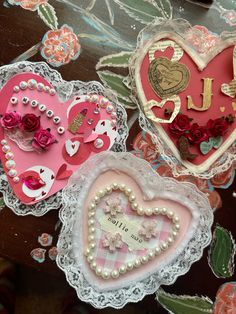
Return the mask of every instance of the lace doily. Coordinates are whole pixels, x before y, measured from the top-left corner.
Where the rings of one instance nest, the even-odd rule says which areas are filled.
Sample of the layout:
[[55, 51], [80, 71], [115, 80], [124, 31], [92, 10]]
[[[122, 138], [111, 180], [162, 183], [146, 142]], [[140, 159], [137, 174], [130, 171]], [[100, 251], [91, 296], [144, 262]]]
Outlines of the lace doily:
[[[116, 107], [117, 113], [117, 122], [118, 134], [115, 142], [112, 148], [113, 151], [126, 151], [126, 147], [125, 145], [128, 134], [127, 119], [127, 115], [125, 109], [120, 105], [112, 92], [104, 88], [99, 82], [93, 81], [89, 82], [73, 81], [68, 82], [63, 80], [59, 72], [50, 68], [45, 62], [33, 63], [26, 61], [4, 66], [0, 68], [0, 90], [6, 82], [14, 75], [24, 72], [30, 72], [38, 74], [46, 79], [54, 87], [61, 102], [64, 102], [73, 97], [79, 94], [97, 94], [102, 95], [110, 99]], [[61, 204], [61, 191], [52, 196], [34, 205], [26, 205], [20, 202], [13, 192], [7, 180], [2, 167], [0, 169], [0, 190], [3, 194], [6, 205], [18, 215], [26, 215], [31, 214], [37, 216], [41, 216], [53, 209], [58, 209]]]
[[156, 21], [144, 28], [140, 33], [137, 39], [137, 48], [130, 59], [130, 69], [131, 89], [133, 92], [133, 101], [136, 102], [139, 109], [139, 121], [140, 127], [151, 135], [154, 143], [156, 145], [157, 149], [171, 168], [174, 176], [185, 175], [193, 175], [205, 179], [210, 179], [215, 175], [223, 172], [230, 168], [236, 158], [236, 142], [219, 158], [211, 166], [208, 170], [200, 173], [196, 173], [182, 165], [180, 161], [174, 156], [172, 151], [165, 143], [159, 133], [154, 123], [147, 119], [145, 115], [142, 107], [139, 102], [135, 82], [135, 71], [136, 61], [140, 56], [140, 50], [152, 38], [159, 32], [166, 33], [176, 33], [185, 41], [187, 37], [189, 41], [188, 43], [194, 51], [195, 50], [197, 54], [199, 50], [204, 52], [208, 51], [209, 52], [201, 55], [207, 63], [216, 53], [216, 47], [214, 50], [214, 44], [217, 45], [217, 50], [220, 50], [230, 44], [235, 44], [236, 31], [232, 32], [224, 32], [220, 34], [214, 42], [209, 43], [209, 40], [200, 40], [201, 44], [195, 40], [203, 35], [198, 28], [192, 27], [190, 23], [183, 19], [177, 19], [175, 20], [168, 20], [162, 23]]
[[[71, 286], [75, 288], [79, 298], [84, 301], [88, 302], [97, 308], [102, 308], [110, 306], [118, 309], [130, 302], [137, 302], [142, 299], [145, 295], [154, 293], [161, 285], [169, 285], [174, 283], [178, 276], [185, 274], [189, 269], [192, 263], [200, 259], [203, 253], [203, 249], [211, 242], [211, 226], [213, 222], [213, 212], [205, 195], [196, 188], [196, 186], [190, 183], [180, 183], [173, 179], [161, 177], [155, 173], [147, 162], [128, 153], [119, 153], [105, 152], [92, 157], [84, 163], [80, 169], [72, 175], [62, 193], [62, 207], [60, 210], [59, 215], [62, 222], [62, 227], [57, 246], [59, 252], [57, 258], [57, 264], [65, 273], [67, 280]], [[112, 289], [102, 289], [96, 285], [84, 267], [83, 247], [82, 208], [87, 195], [95, 179], [102, 173], [109, 169], [124, 172], [133, 177], [144, 193], [145, 200], [150, 200], [158, 196], [170, 199], [172, 195], [179, 203], [184, 204], [189, 208], [192, 214], [191, 225], [187, 234], [173, 254], [162, 262], [151, 272], [147, 273], [142, 277], [128, 281], [124, 280]]]

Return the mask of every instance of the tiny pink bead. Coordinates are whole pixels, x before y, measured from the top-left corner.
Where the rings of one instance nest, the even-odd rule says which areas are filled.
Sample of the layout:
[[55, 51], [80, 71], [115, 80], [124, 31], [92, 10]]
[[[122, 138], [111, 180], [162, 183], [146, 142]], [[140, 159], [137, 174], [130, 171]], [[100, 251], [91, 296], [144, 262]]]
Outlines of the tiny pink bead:
[[5, 156], [7, 160], [8, 159], [13, 159], [14, 158], [14, 154], [11, 152], [7, 152]]
[[106, 108], [107, 113], [113, 113], [111, 112], [115, 109], [114, 108], [112, 105], [108, 105]]
[[15, 168], [16, 164], [14, 160], [8, 160], [5, 164], [5, 165], [7, 169], [11, 169]]
[[8, 173], [9, 176], [13, 178], [14, 177], [17, 175], [17, 171], [15, 169], [11, 169]]
[[2, 147], [2, 151], [5, 153], [9, 152], [10, 148], [8, 145], [5, 145]]
[[112, 112], [111, 115], [112, 118], [115, 119], [117, 118], [117, 116], [116, 112]]
[[4, 138], [1, 142], [1, 145], [7, 145], [7, 142]]
[[116, 120], [112, 120], [111, 123], [112, 128], [113, 127], [117, 125], [117, 124]]
[[13, 182], [16, 183], [18, 183], [20, 180], [20, 178], [16, 176], [16, 177], [13, 178]]

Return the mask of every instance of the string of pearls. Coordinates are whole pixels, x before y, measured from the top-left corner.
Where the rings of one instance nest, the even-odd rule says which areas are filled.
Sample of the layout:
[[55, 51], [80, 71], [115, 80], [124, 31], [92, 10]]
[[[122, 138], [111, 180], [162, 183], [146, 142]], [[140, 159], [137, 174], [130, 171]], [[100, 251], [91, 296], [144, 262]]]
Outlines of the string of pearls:
[[106, 110], [107, 113], [111, 115], [112, 120], [111, 121], [111, 126], [114, 127], [116, 126], [117, 118], [116, 110], [109, 100], [105, 97], [97, 95], [86, 95], [86, 96], [85, 100], [89, 102], [95, 103], [100, 107]]
[[[114, 183], [98, 191], [90, 203], [88, 207], [88, 246], [85, 251], [85, 255], [90, 266], [96, 275], [106, 280], [109, 279], [116, 279], [127, 272], [139, 267], [143, 264], [145, 264], [168, 249], [174, 242], [174, 241], [177, 236], [180, 229], [180, 220], [178, 216], [172, 211], [168, 210], [164, 207], [160, 208], [158, 207], [146, 209], [140, 207], [136, 201], [136, 198], [132, 190], [124, 184], [119, 184], [115, 182]], [[117, 269], [111, 271], [103, 268], [98, 265], [95, 260], [93, 253], [96, 247], [95, 239], [96, 239], [95, 217], [96, 211], [96, 207], [104, 196], [109, 195], [114, 191], [119, 191], [123, 192], [126, 196], [130, 204], [132, 209], [140, 216], [146, 215], [147, 216], [156, 215], [160, 215], [168, 217], [171, 221], [172, 225], [172, 229], [168, 238], [153, 249], [149, 250], [147, 254], [141, 257], [136, 258], [134, 261], [125, 263]]]
[[18, 183], [20, 179], [19, 178], [17, 175], [17, 170], [15, 169], [16, 165], [16, 163], [14, 160], [14, 155], [11, 151], [11, 149], [7, 141], [8, 140], [3, 139], [1, 142], [2, 150], [5, 155], [6, 160], [8, 160], [5, 163], [5, 167], [9, 170], [7, 173], [8, 176], [12, 179], [14, 183]]
[[[37, 83], [37, 81], [31, 78], [28, 82], [24, 81], [20, 81], [19, 86], [18, 85], [14, 86], [13, 91], [18, 94], [20, 90], [25, 90], [28, 88], [31, 90], [37, 90], [40, 92], [45, 92], [53, 96], [56, 94], [56, 91], [48, 86], [46, 86], [42, 83]], [[43, 104], [38, 104], [40, 103], [36, 100], [30, 100], [28, 97], [24, 96], [21, 100], [21, 101], [25, 106], [29, 104], [30, 104], [32, 108], [38, 108], [41, 114], [46, 113], [46, 116], [50, 119], [52, 118], [54, 124], [57, 125], [60, 123], [61, 119], [59, 116], [55, 116], [53, 110], [47, 108], [47, 106]], [[13, 106], [15, 106], [19, 103], [19, 99], [15, 96], [11, 97], [10, 102]], [[63, 126], [59, 126], [57, 130], [58, 134], [62, 135], [65, 131], [65, 129]]]

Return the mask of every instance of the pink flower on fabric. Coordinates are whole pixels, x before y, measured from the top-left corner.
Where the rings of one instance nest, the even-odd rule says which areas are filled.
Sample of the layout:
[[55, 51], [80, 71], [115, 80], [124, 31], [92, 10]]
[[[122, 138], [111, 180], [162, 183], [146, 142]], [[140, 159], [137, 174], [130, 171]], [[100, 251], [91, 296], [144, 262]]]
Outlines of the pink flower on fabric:
[[53, 238], [50, 234], [46, 233], [42, 233], [41, 236], [38, 237], [38, 241], [40, 245], [41, 244], [44, 247], [51, 246], [52, 244]]
[[110, 252], [114, 252], [118, 249], [120, 249], [123, 245], [122, 237], [121, 234], [118, 233], [114, 234], [115, 235], [109, 233], [105, 235], [105, 238], [102, 243], [105, 248], [107, 247], [108, 248]]
[[118, 213], [119, 214], [122, 213], [121, 200], [120, 198], [117, 198], [113, 200], [111, 199], [107, 200], [106, 203], [107, 207], [106, 205], [104, 212], [105, 211], [106, 214], [110, 214], [112, 217], [116, 217]]
[[3, 128], [8, 129], [12, 129], [19, 126], [20, 120], [21, 122], [21, 117], [20, 113], [13, 111], [12, 112], [8, 112], [3, 115], [0, 121], [1, 124]]
[[139, 231], [139, 235], [143, 237], [146, 241], [150, 240], [152, 237], [156, 237], [157, 235], [157, 231], [156, 226], [157, 226], [155, 221], [145, 221], [142, 223], [142, 227]]
[[44, 4], [48, 2], [48, 0], [8, 0], [9, 3], [13, 5], [19, 5], [23, 8], [27, 10], [34, 11], [36, 11], [40, 5]]
[[52, 144], [57, 142], [55, 137], [51, 134], [49, 130], [45, 129], [42, 129], [38, 131], [34, 134], [33, 143], [32, 141], [32, 146], [36, 149], [43, 150], [47, 150]]
[[214, 305], [214, 307], [213, 314], [235, 314], [236, 312], [236, 282], [229, 282], [227, 283], [222, 285], [217, 292], [216, 299]]
[[39, 263], [43, 263], [45, 260], [45, 258], [46, 250], [41, 248], [36, 248], [32, 250], [30, 254], [33, 259]]
[[41, 54], [47, 61], [49, 63], [53, 66], [58, 67], [64, 65], [68, 63], [72, 60], [76, 60], [80, 55], [81, 47], [79, 40], [76, 34], [74, 33], [72, 28], [64, 24], [60, 29], [48, 31], [44, 36], [42, 40]]
[[196, 25], [189, 29], [189, 30], [186, 34], [186, 40], [195, 48], [198, 53], [203, 54], [207, 54], [216, 44], [219, 40], [219, 37], [215, 34], [210, 32], [206, 27], [198, 25]]

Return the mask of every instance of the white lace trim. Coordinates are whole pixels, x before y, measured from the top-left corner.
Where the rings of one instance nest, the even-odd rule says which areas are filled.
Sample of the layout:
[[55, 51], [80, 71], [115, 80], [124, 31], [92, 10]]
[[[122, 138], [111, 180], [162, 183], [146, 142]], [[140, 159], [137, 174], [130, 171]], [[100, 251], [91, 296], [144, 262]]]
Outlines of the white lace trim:
[[[61, 101], [65, 101], [79, 94], [100, 94], [110, 99], [117, 110], [117, 121], [118, 135], [112, 149], [117, 152], [126, 151], [126, 140], [128, 135], [127, 116], [125, 109], [120, 105], [113, 93], [109, 90], [104, 88], [99, 82], [93, 81], [89, 82], [73, 81], [68, 82], [63, 80], [59, 72], [50, 68], [45, 62], [34, 63], [26, 61], [4, 66], [0, 68], [0, 89], [4, 86], [11, 77], [19, 73], [30, 72], [38, 74], [46, 79], [55, 89]], [[31, 214], [37, 216], [41, 216], [53, 209], [58, 209], [61, 204], [61, 191], [50, 197], [33, 205], [26, 205], [20, 202], [20, 201], [15, 195], [9, 184], [1, 166], [0, 171], [0, 190], [3, 194], [6, 205], [13, 210], [14, 213], [22, 216]]]
[[[164, 141], [158, 130], [155, 126], [155, 124], [148, 120], [143, 111], [142, 106], [139, 101], [138, 98], [135, 81], [135, 68], [136, 62], [140, 55], [140, 50], [158, 33], [174, 33], [178, 35], [182, 38], [186, 38], [186, 34], [191, 29], [192, 33], [194, 32], [190, 23], [183, 19], [178, 19], [174, 20], [168, 20], [162, 23], [157, 21], [144, 28], [139, 34], [137, 41], [137, 48], [136, 50], [130, 59], [130, 67], [131, 89], [133, 92], [132, 100], [136, 102], [140, 112], [139, 119], [139, 123], [141, 128], [152, 136], [153, 142], [156, 146], [158, 150], [171, 168], [174, 176], [187, 175], [193, 175], [205, 179], [209, 179], [216, 175], [229, 169], [236, 160], [236, 143], [230, 146], [211, 166], [208, 170], [198, 173], [188, 168], [181, 163], [178, 158], [174, 156], [173, 152], [169, 146]], [[204, 64], [207, 64], [212, 57], [217, 54], [217, 51], [222, 49], [231, 43], [231, 44], [235, 43], [236, 31], [232, 32], [222, 32], [217, 43], [217, 47], [211, 49], [210, 53], [204, 56], [201, 56], [201, 59], [204, 59]], [[199, 31], [196, 30], [195, 35], [199, 37]], [[194, 51], [193, 45], [190, 50]]]
[[[213, 213], [206, 196], [198, 190], [196, 186], [190, 183], [180, 183], [174, 179], [162, 177], [152, 170], [151, 166], [147, 162], [128, 153], [119, 153], [105, 152], [92, 157], [84, 163], [80, 169], [71, 177], [67, 185], [62, 192], [62, 207], [59, 213], [60, 218], [62, 222], [62, 227], [57, 246], [59, 253], [57, 257], [57, 264], [63, 270], [70, 285], [76, 289], [79, 298], [84, 301], [91, 303], [94, 307], [101, 308], [111, 306], [118, 309], [130, 302], [137, 302], [142, 299], [145, 295], [154, 293], [161, 285], [172, 284], [176, 280], [178, 276], [185, 274], [189, 269], [192, 263], [200, 259], [203, 253], [203, 249], [211, 242], [211, 226], [213, 222]], [[186, 206], [190, 209], [193, 218], [188, 233], [176, 251], [175, 254], [165, 259], [165, 265], [161, 264], [151, 272], [145, 274], [145, 277], [133, 278], [128, 282], [127, 280], [119, 283], [119, 285], [115, 283], [112, 288], [107, 286], [101, 287], [94, 283], [87, 270], [87, 266], [84, 262], [83, 253], [82, 219], [81, 218], [83, 205], [89, 190], [94, 181], [99, 175], [108, 169], [116, 170], [124, 172], [131, 176], [140, 186], [144, 193], [145, 200], [150, 200], [159, 196], [169, 199], [171, 198]]]

